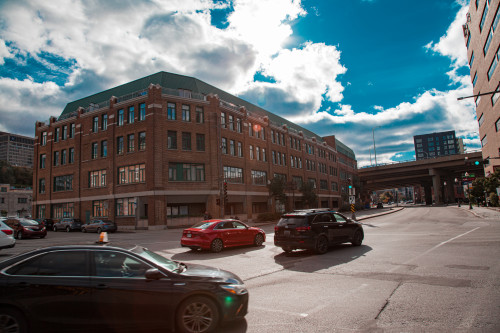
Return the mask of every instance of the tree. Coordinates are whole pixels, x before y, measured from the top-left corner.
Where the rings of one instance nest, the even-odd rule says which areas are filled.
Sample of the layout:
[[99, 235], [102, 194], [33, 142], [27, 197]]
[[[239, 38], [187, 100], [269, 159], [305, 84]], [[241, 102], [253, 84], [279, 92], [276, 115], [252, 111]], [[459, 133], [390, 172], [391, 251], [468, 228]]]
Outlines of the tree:
[[276, 198], [274, 199], [284, 205], [286, 202], [286, 196], [285, 192], [286, 184], [285, 180], [281, 177], [276, 177], [276, 176], [272, 179], [271, 179], [268, 185], [269, 194], [270, 196]]
[[12, 166], [5, 161], [0, 161], [0, 183], [23, 187], [32, 186], [33, 171], [29, 168]]
[[303, 204], [307, 207], [313, 207], [317, 206], [318, 198], [315, 192], [314, 186], [312, 183], [308, 182], [303, 182], [301, 188], [300, 186], [300, 191], [302, 194], [302, 200]]
[[472, 184], [471, 194], [474, 199], [478, 198], [478, 200], [472, 200], [481, 202], [486, 199], [487, 200], [489, 199], [491, 205], [498, 206], [498, 196], [496, 190], [500, 185], [500, 170], [496, 170], [495, 172], [488, 177], [477, 178]]

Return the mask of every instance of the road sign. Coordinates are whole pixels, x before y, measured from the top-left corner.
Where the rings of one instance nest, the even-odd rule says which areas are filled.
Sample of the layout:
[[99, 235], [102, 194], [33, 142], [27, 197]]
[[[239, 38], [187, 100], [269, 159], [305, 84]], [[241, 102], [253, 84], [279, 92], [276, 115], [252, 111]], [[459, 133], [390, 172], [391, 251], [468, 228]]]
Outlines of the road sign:
[[355, 188], [353, 187], [348, 189], [349, 193], [350, 196], [354, 196], [355, 194]]
[[349, 204], [355, 204], [355, 196], [351, 195], [350, 197], [349, 195]]

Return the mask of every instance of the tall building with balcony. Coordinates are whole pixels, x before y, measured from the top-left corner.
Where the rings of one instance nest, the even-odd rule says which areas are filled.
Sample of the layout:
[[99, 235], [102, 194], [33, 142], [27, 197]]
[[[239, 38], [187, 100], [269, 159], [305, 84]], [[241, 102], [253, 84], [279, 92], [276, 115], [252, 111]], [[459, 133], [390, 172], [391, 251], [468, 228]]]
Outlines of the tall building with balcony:
[[33, 166], [34, 138], [32, 138], [15, 134], [3, 132], [0, 132], [0, 160], [5, 161], [13, 166], [32, 168]]
[[297, 187], [287, 186], [288, 207], [301, 208], [300, 183], [307, 182], [313, 184], [321, 207], [339, 208], [342, 204], [342, 192], [348, 179], [355, 176], [357, 168], [354, 152], [333, 136], [323, 137], [217, 88], [197, 79], [165, 72], [160, 72], [69, 103], [58, 118], [53, 117], [47, 122], [37, 122], [35, 144], [36, 166], [34, 170], [34, 217], [77, 217], [87, 221], [93, 217], [105, 217], [116, 221], [120, 228], [152, 229], [191, 224], [198, 222], [206, 210], [214, 217], [238, 215], [241, 219], [255, 219], [259, 213], [274, 211], [277, 205], [270, 197], [267, 185], [272, 178], [279, 177], [289, 185], [295, 183]]
[[[460, 152], [460, 146], [458, 141], [455, 135], [455, 131], [447, 131], [443, 132], [438, 132], [414, 136], [414, 144], [415, 148], [416, 160], [439, 157], [443, 156], [459, 154]], [[463, 150], [463, 144], [462, 147]]]
[[500, 60], [500, 22], [499, 0], [471, 0], [469, 9], [463, 29], [469, 62], [471, 79], [473, 86], [473, 92], [475, 96], [476, 112], [479, 125], [479, 134], [481, 142], [485, 174], [490, 174], [500, 167], [500, 104], [499, 99], [500, 93], [486, 94], [500, 90], [500, 70], [498, 64]]

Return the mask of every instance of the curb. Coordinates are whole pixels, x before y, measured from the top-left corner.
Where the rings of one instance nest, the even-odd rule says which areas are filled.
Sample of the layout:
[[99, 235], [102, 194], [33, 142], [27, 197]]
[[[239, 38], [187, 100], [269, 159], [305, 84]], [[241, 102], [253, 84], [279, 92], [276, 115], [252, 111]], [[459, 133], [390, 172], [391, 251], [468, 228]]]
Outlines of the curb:
[[385, 215], [394, 213], [404, 209], [404, 207], [397, 207], [399, 208], [392, 209], [388, 211], [365, 216], [361, 216], [357, 218], [356, 217], [356, 221], [359, 221], [371, 218]]

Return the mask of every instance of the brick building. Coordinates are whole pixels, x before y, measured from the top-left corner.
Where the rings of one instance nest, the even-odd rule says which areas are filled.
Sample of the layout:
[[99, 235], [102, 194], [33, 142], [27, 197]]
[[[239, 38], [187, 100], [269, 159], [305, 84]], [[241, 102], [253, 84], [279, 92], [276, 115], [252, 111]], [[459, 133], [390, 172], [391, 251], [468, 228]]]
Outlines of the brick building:
[[498, 0], [471, 0], [466, 23], [463, 27], [471, 78], [475, 97], [476, 111], [479, 127], [479, 134], [481, 141], [483, 161], [486, 163], [484, 169], [486, 176], [500, 167], [500, 104], [499, 99], [500, 93], [486, 94], [500, 90], [500, 71], [498, 64], [500, 60], [500, 12]]
[[[33, 216], [58, 218], [72, 216], [87, 220], [95, 216], [104, 216], [116, 221], [120, 228], [161, 228], [195, 223], [207, 209], [213, 217], [238, 215], [241, 219], [255, 219], [259, 213], [275, 210], [275, 203], [270, 199], [267, 187], [268, 181], [274, 177], [281, 177], [288, 183], [314, 182], [320, 206], [337, 208], [342, 205], [342, 193], [349, 178], [355, 177], [357, 168], [354, 153], [332, 135], [324, 138], [269, 112], [194, 78], [164, 72], [160, 72], [67, 104], [60, 117], [36, 123]], [[295, 207], [300, 207], [301, 192], [290, 187], [287, 191], [288, 201], [295, 200]]]

